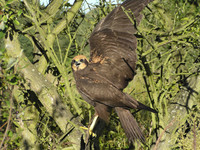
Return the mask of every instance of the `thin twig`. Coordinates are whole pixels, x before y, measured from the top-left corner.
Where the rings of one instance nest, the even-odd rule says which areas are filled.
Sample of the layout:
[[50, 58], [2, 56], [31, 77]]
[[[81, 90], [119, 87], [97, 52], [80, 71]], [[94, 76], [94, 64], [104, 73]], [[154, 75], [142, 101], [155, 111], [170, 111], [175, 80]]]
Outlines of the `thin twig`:
[[0, 130], [7, 124], [7, 120], [0, 128]]
[[160, 135], [156, 142], [156, 144], [153, 150], [157, 150], [158, 144], [160, 143], [161, 139], [163, 136], [166, 130], [171, 127], [174, 123], [176, 119], [173, 119], [164, 129], [162, 133]]
[[[10, 127], [11, 118], [12, 112], [12, 106], [13, 98], [13, 94], [11, 94], [10, 101], [9, 99], [10, 105], [9, 116], [8, 117], [7, 126], [2, 140], [0, 145], [0, 149], [1, 149], [6, 138]], [[12, 88], [13, 90], [13, 85]]]

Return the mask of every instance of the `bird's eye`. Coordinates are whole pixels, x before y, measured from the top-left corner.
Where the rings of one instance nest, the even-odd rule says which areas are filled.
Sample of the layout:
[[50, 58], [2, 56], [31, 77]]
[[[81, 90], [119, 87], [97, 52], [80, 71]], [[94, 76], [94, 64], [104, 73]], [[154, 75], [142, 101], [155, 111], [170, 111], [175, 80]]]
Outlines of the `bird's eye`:
[[80, 62], [83, 62], [85, 60], [81, 59], [80, 58]]
[[75, 60], [72, 60], [72, 63], [75, 63]]

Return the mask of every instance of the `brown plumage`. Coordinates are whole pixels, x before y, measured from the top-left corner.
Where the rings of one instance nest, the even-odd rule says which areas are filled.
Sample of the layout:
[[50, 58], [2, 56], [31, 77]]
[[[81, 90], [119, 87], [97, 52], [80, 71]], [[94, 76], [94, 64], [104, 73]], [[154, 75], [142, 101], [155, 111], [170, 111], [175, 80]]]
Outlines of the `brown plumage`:
[[[88, 61], [85, 56], [81, 55], [74, 57], [72, 61], [72, 68], [76, 82], [77, 88], [84, 100], [85, 100], [94, 107], [97, 115], [106, 122], [109, 122], [110, 109], [114, 108], [119, 118], [123, 128], [130, 142], [132, 142], [136, 139], [140, 139], [144, 143], [144, 137], [141, 130], [138, 125], [136, 121], [132, 115], [129, 110], [132, 109], [144, 109], [156, 113], [156, 111], [144, 105], [137, 101], [127, 94], [123, 93], [123, 89], [128, 85], [128, 82], [132, 80], [135, 74], [136, 62], [137, 59], [136, 54], [137, 40], [135, 36], [136, 30], [135, 26], [138, 25], [142, 17], [140, 13], [143, 9], [151, 0], [127, 0], [118, 7], [117, 7], [103, 19], [101, 20], [95, 28], [89, 40], [90, 42], [90, 60]], [[126, 10], [131, 10], [130, 16], [134, 15], [134, 19], [137, 23], [134, 25], [123, 11], [122, 7]]]

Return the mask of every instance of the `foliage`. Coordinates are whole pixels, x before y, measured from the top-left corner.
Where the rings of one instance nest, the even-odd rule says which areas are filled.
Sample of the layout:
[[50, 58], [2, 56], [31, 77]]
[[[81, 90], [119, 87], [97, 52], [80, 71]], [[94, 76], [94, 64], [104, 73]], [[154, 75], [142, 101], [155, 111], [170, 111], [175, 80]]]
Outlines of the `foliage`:
[[[13, 0], [7, 1], [1, 0], [0, 3], [1, 10], [0, 15], [0, 50], [0, 81], [0, 149], [64, 149], [71, 148], [78, 149], [80, 141], [77, 141], [77, 138], [81, 139], [83, 132], [80, 126], [88, 126], [92, 118], [94, 112], [93, 108], [82, 99], [76, 89], [71, 69], [71, 59], [78, 54], [83, 54], [89, 57], [89, 47], [88, 40], [92, 31], [97, 23], [110, 12], [116, 6], [109, 2], [101, 1], [95, 6], [88, 5], [92, 8], [87, 14], [80, 8], [81, 0], [76, 1], [73, 5], [61, 0], [53, 1], [47, 6], [42, 6], [36, 1], [25, 0], [23, 1]], [[146, 146], [138, 142], [131, 145], [127, 139], [116, 114], [112, 112], [110, 123], [106, 127], [102, 134], [99, 141], [100, 149], [200, 149], [199, 128], [200, 79], [199, 75], [200, 67], [200, 11], [198, 2], [183, 0], [179, 1], [165, 0], [155, 0], [143, 11], [144, 17], [138, 28], [137, 39], [138, 37], [138, 46], [137, 51], [138, 55], [137, 74], [134, 79], [124, 91], [128, 93], [141, 102], [158, 110], [158, 115], [143, 111], [136, 112], [132, 110], [141, 127], [144, 131], [146, 139]], [[60, 97], [56, 99], [51, 95], [59, 95]], [[54, 101], [56, 105], [47, 105]], [[14, 44], [14, 52], [10, 49]]]
[[[15, 73], [13, 69], [9, 69], [12, 62], [13, 62], [12, 58], [8, 58], [8, 57], [6, 54], [5, 49], [2, 48], [0, 52], [1, 52], [0, 57], [0, 81], [1, 79], [0, 86], [0, 125], [1, 123], [0, 132], [0, 139], [5, 142], [5, 144], [4, 148], [13, 149], [19, 147], [19, 142], [21, 139], [20, 135], [18, 134], [16, 134], [16, 129], [15, 122], [14, 120], [17, 113], [17, 110], [15, 109], [16, 111], [11, 110], [17, 106], [13, 105], [13, 98], [12, 93], [13, 87], [19, 83], [21, 79], [21, 77], [17, 74]], [[0, 145], [1, 143], [0, 147], [2, 147], [2, 143], [3, 144], [1, 141]], [[11, 115], [14, 114], [16, 115]]]

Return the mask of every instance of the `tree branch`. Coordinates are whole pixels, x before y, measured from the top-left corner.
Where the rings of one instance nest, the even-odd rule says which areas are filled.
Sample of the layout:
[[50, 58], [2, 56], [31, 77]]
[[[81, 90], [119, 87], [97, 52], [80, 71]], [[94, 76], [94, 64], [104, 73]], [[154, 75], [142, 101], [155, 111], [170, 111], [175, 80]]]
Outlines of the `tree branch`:
[[[69, 121], [79, 126], [82, 126], [78, 119], [74, 117], [66, 106], [62, 101], [55, 87], [43, 77], [43, 75], [38, 72], [34, 65], [32, 65], [28, 59], [23, 53], [20, 47], [19, 41], [18, 41], [16, 33], [15, 33], [11, 37], [11, 33], [5, 40], [5, 46], [7, 50], [8, 55], [16, 59], [17, 64], [16, 68], [23, 76], [26, 81], [30, 85], [30, 89], [35, 92], [38, 98], [43, 105], [47, 111], [53, 118], [59, 127], [62, 131], [64, 133], [71, 129], [72, 125]], [[82, 135], [81, 131], [77, 128], [73, 128], [75, 129], [69, 134], [70, 138], [69, 139], [72, 143], [72, 144], [75, 149], [80, 149], [80, 140]]]

